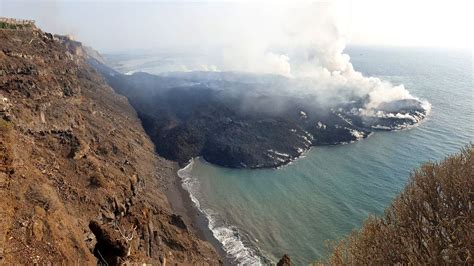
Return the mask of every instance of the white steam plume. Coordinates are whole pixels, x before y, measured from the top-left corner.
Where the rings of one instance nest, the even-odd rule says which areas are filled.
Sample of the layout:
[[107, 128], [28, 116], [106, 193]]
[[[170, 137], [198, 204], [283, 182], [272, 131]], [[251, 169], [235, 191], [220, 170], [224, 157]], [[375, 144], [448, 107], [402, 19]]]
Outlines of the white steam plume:
[[306, 79], [311, 81], [311, 88], [321, 94], [322, 90], [329, 92], [336, 90], [347, 95], [369, 96], [369, 100], [365, 107], [369, 109], [376, 109], [381, 103], [405, 99], [416, 99], [401, 85], [395, 86], [388, 82], [374, 77], [366, 77], [354, 69], [349, 56], [343, 52], [345, 47], [344, 28], [344, 14], [341, 14], [341, 7], [333, 3], [300, 3], [295, 5], [285, 5], [261, 6], [257, 18], [251, 19], [245, 16], [247, 20], [240, 32], [230, 38], [230, 45], [222, 50], [223, 66], [219, 69], [226, 70], [231, 70], [280, 74], [289, 77]]

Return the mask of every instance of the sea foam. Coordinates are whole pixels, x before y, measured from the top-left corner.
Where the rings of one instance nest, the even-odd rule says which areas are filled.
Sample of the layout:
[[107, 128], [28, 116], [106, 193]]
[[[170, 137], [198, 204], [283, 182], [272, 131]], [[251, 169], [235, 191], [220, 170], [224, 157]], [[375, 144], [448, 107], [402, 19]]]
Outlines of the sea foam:
[[208, 208], [202, 207], [197, 197], [200, 184], [199, 180], [191, 174], [196, 159], [191, 159], [190, 163], [183, 168], [177, 171], [177, 175], [181, 178], [182, 186], [189, 194], [191, 199], [200, 212], [204, 214], [208, 221], [208, 227], [211, 231], [216, 239], [221, 243], [224, 250], [232, 261], [239, 265], [261, 265], [262, 263], [261, 259], [255, 250], [245, 245], [238, 230], [235, 226], [229, 225], [225, 223], [218, 213]]

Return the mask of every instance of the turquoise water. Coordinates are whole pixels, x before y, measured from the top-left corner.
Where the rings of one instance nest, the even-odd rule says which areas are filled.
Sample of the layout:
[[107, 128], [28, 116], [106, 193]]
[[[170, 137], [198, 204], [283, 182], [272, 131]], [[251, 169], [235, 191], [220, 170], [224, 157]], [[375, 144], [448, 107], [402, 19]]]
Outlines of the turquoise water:
[[194, 200], [211, 220], [211, 228], [237, 263], [248, 264], [275, 262], [284, 254], [289, 254], [296, 265], [308, 264], [326, 256], [325, 240], [335, 240], [360, 227], [363, 220], [370, 214], [382, 214], [384, 209], [405, 185], [411, 170], [427, 160], [438, 160], [454, 152], [474, 140], [474, 96], [472, 51], [421, 49], [369, 48], [353, 47], [345, 51], [350, 54], [355, 68], [368, 76], [377, 76], [397, 84], [403, 83], [412, 94], [431, 103], [433, 108], [428, 119], [415, 128], [396, 132], [377, 132], [366, 139], [352, 144], [313, 148], [302, 158], [289, 165], [279, 169], [247, 170], [223, 169], [198, 160], [180, 173], [184, 182], [183, 186], [190, 191]]

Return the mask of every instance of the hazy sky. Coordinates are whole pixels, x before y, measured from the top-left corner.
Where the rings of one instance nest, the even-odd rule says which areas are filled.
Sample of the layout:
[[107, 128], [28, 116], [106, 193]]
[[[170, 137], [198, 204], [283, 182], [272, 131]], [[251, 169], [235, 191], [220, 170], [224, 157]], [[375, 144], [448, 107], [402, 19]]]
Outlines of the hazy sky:
[[[138, 49], [163, 49], [167, 47], [204, 47], [208, 49], [225, 43], [248, 42], [255, 38], [276, 38], [276, 28], [287, 27], [284, 20], [289, 15], [297, 17], [301, 9], [292, 10], [289, 6], [305, 5], [308, 1], [301, 1], [291, 5], [273, 1], [210, 1], [206, 2], [172, 1], [72, 1], [65, 0], [46, 1], [0, 0], [0, 16], [35, 19], [40, 27], [49, 32], [74, 35], [77, 39], [104, 52]], [[335, 2], [338, 32], [348, 44], [461, 47], [473, 48], [473, 0], [353, 0], [355, 1], [319, 1], [319, 3]], [[298, 31], [293, 28], [289, 31]]]

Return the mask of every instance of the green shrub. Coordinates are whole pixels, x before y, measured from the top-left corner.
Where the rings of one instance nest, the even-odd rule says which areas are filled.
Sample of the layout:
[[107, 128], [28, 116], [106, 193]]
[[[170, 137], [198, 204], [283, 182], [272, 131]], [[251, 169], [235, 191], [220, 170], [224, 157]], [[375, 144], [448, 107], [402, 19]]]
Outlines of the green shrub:
[[11, 122], [9, 122], [5, 120], [0, 118], [0, 131], [6, 131], [11, 129]]
[[325, 264], [339, 265], [346, 264], [362, 265], [373, 264], [379, 265], [408, 264], [426, 264], [430, 265], [461, 264], [474, 265], [474, 216], [473, 212], [474, 192], [474, 147], [472, 143], [458, 154], [450, 156], [440, 163], [427, 163], [412, 173], [410, 181], [404, 190], [392, 203], [386, 210], [383, 217], [369, 217], [361, 229], [350, 234], [347, 238], [335, 243], [332, 247], [332, 252]]
[[0, 29], [23, 29], [30, 28], [34, 25], [30, 24], [16, 24], [4, 22], [0, 22]]

